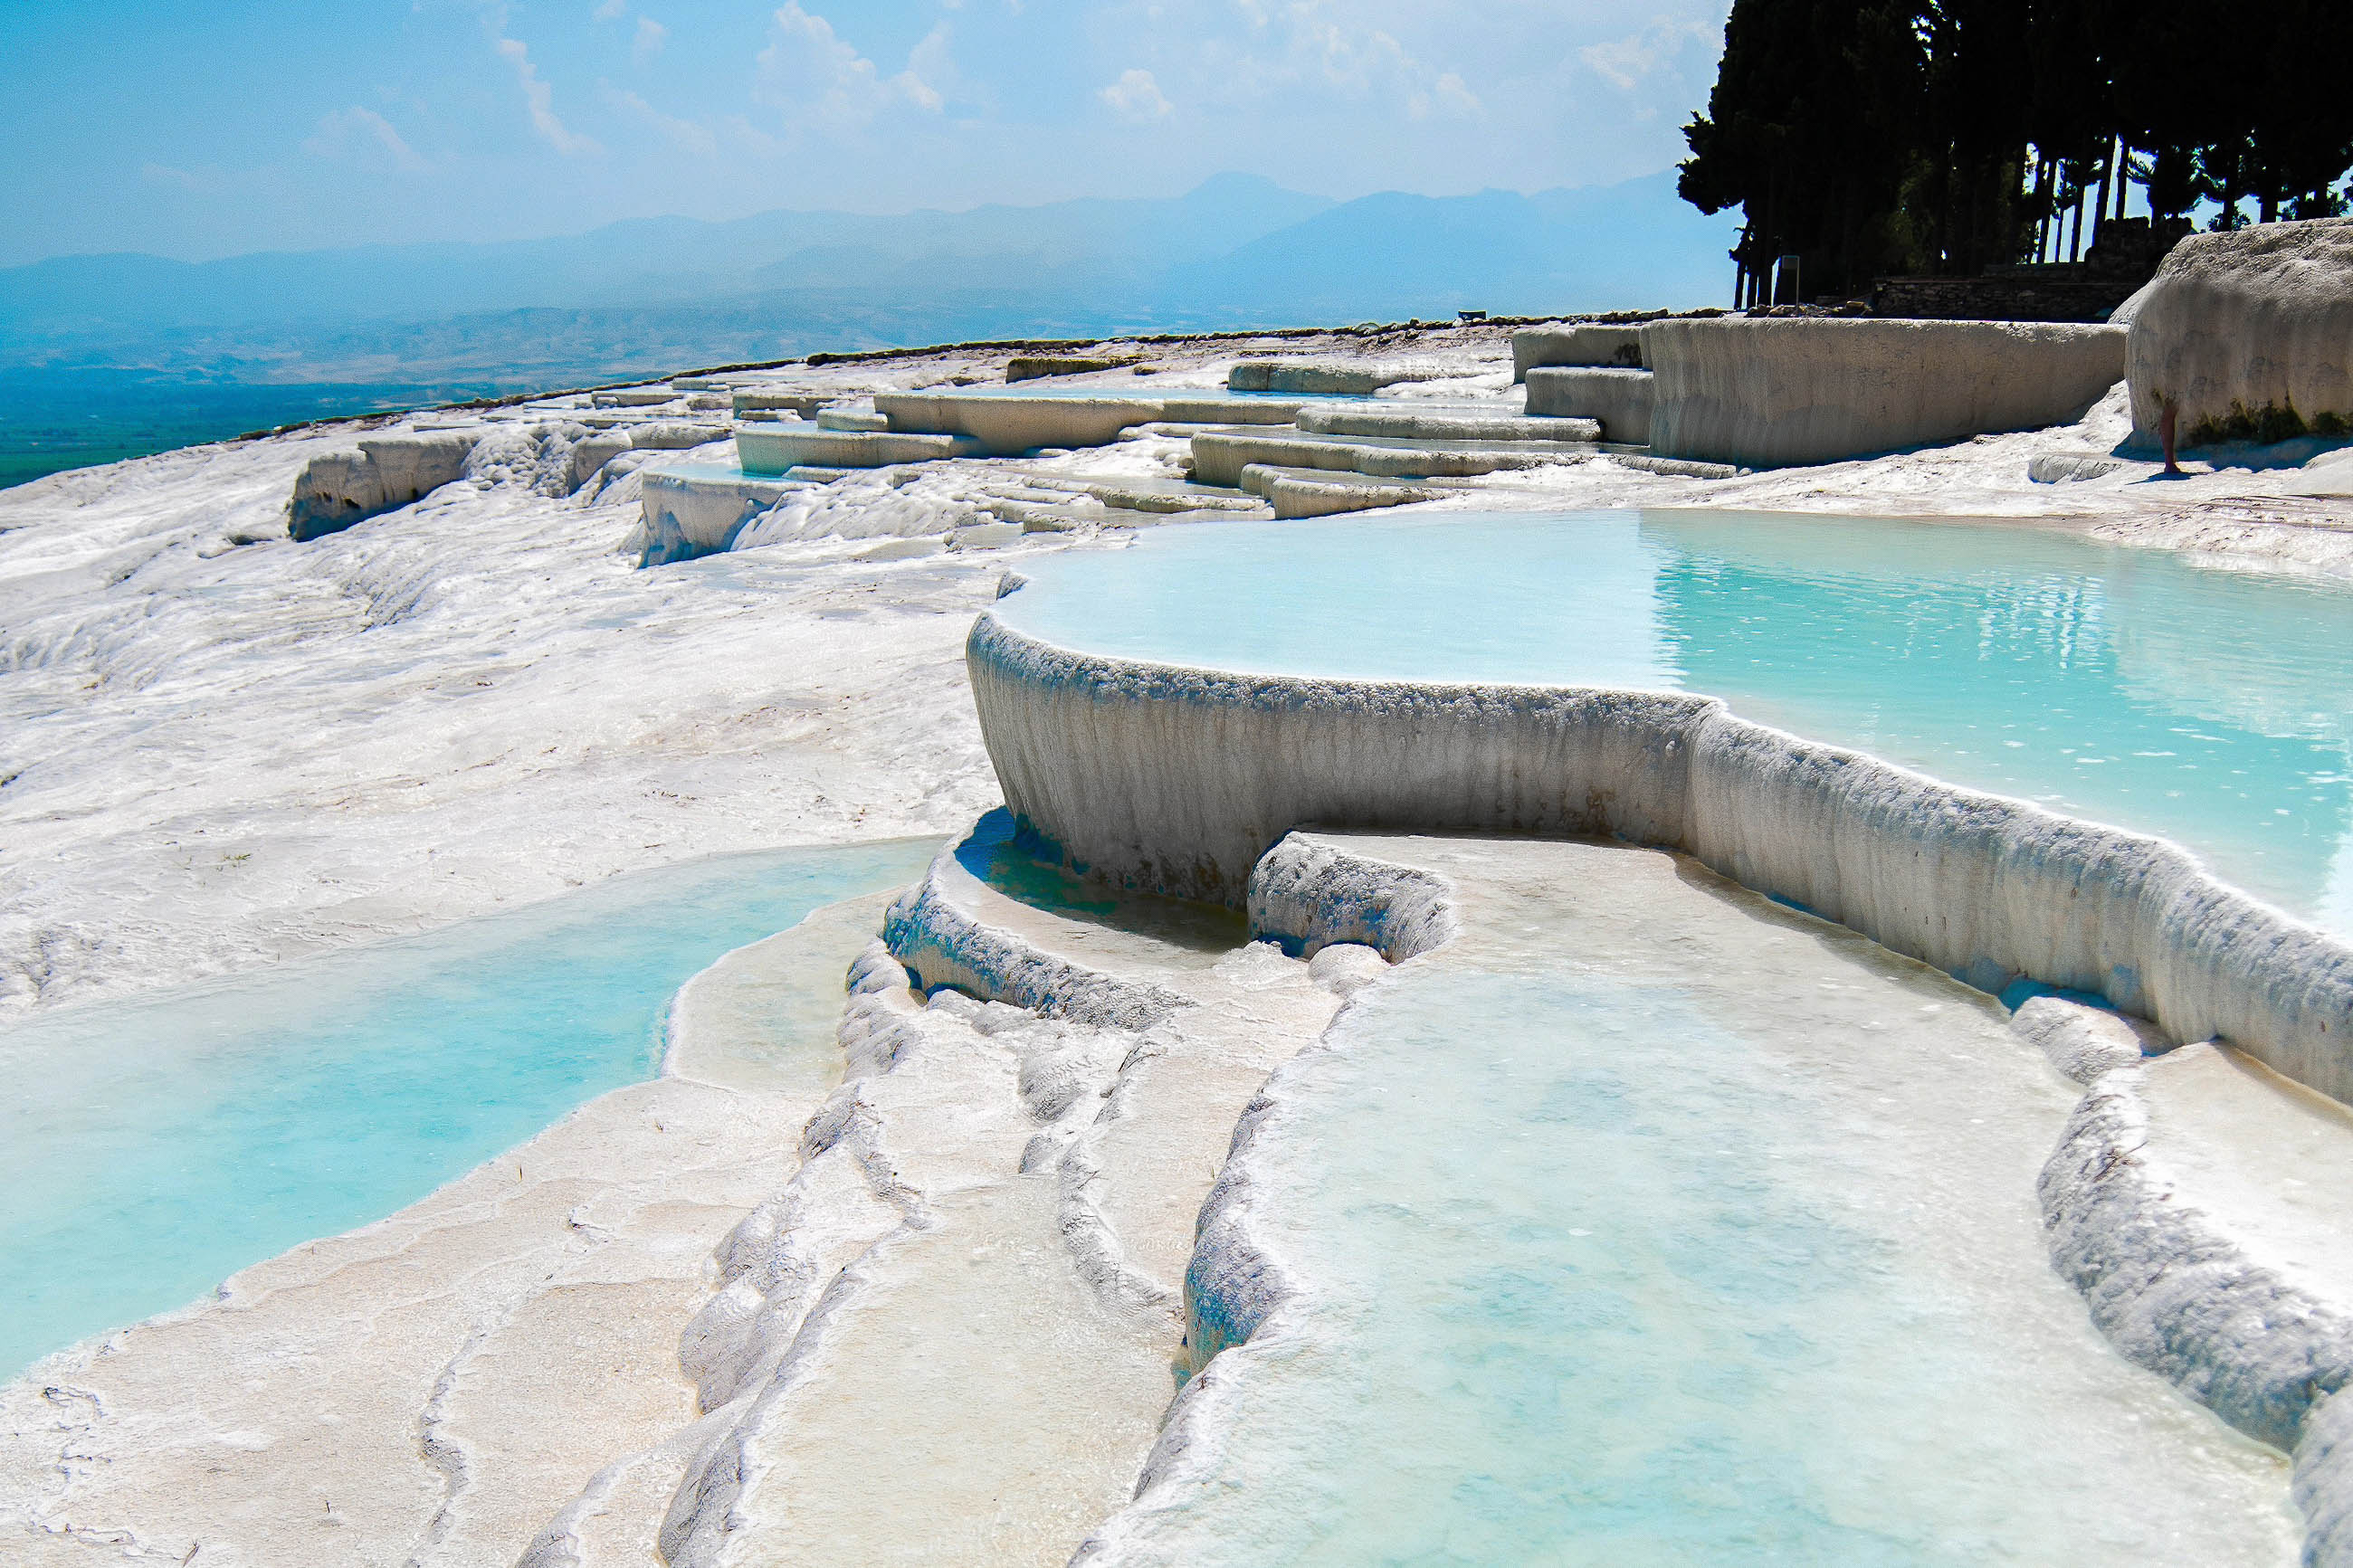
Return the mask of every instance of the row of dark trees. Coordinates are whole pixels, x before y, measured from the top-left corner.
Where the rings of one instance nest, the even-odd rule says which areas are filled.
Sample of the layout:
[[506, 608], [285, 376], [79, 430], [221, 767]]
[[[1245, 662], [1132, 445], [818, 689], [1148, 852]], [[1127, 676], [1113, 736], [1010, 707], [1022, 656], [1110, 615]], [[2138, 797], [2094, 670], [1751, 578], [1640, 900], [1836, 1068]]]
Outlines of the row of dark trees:
[[1779, 256], [1799, 255], [1808, 296], [1861, 292], [1877, 274], [1977, 275], [1991, 265], [2077, 258], [2085, 243], [2084, 216], [2122, 215], [2129, 184], [2160, 219], [2216, 203], [2218, 226], [2347, 211], [2343, 177], [2353, 165], [2353, 93], [2343, 75], [2353, 50], [2353, 4], [2340, 0], [1733, 0], [1719, 74], [1706, 110], [1684, 128], [1693, 156], [1682, 164], [1680, 194], [1707, 214], [1738, 206], [1746, 222], [1735, 256], [1747, 289]]

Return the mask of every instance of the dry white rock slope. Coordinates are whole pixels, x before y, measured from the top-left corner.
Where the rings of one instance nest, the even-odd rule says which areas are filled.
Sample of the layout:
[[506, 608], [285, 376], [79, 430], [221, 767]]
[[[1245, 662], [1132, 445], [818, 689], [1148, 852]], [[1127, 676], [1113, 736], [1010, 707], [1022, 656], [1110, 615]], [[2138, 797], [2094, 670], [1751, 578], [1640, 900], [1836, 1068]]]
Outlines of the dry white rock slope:
[[839, 1075], [832, 1037], [845, 968], [880, 919], [887, 895], [837, 904], [715, 964], [684, 987], [672, 1010], [667, 1076], [604, 1095], [541, 1134], [375, 1226], [301, 1247], [232, 1278], [216, 1298], [61, 1353], [0, 1390], [0, 1562], [63, 1565], [120, 1556], [221, 1563], [506, 1564], [547, 1531], [545, 1561], [650, 1562], [653, 1531], [690, 1456], [697, 1389], [679, 1363], [679, 1331], [711, 1293], [712, 1249], [748, 1211], [782, 1189], [798, 1165], [797, 1131]]
[[449, 486], [422, 502], [314, 542], [227, 543], [239, 531], [267, 535], [304, 458], [324, 437], [200, 449], [48, 479], [0, 497], [0, 1007], [21, 1007], [250, 967], [330, 944], [419, 929], [638, 868], [723, 850], [951, 831], [987, 805], [994, 790], [965, 696], [960, 646], [972, 612], [994, 593], [994, 562], [958, 555], [865, 565], [792, 552], [750, 552], [644, 573], [615, 550], [637, 521], [634, 504], [585, 507], [514, 486]]

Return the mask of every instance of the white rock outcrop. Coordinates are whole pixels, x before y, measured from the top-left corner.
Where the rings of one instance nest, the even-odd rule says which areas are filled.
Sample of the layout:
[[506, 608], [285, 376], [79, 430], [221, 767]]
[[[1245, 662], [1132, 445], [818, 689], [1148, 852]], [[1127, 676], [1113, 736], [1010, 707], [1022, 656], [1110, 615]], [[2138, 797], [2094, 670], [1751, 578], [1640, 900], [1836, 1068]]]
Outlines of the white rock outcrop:
[[2011, 1029], [2041, 1049], [2053, 1067], [2069, 1078], [2087, 1085], [2112, 1069], [2137, 1065], [2145, 1055], [2158, 1055], [2171, 1045], [2145, 1024], [2118, 1014], [2047, 994], [2027, 1000], [2013, 1013]]
[[1610, 366], [1637, 369], [1645, 367], [1641, 326], [1549, 323], [1515, 331], [1512, 337], [1514, 381], [1525, 381], [1530, 369], [1544, 366]]
[[2095, 1076], [2037, 1184], [2054, 1268], [2084, 1295], [2095, 1322], [2123, 1355], [2175, 1384], [2235, 1427], [2294, 1457], [2295, 1501], [2307, 1521], [2303, 1562], [2312, 1568], [2345, 1568], [2353, 1559], [2353, 1399], [2340, 1396], [2353, 1382], [2353, 1315], [2248, 1249], [2198, 1206], [2152, 1137], [2144, 1067], [2126, 1064]]
[[1301, 405], [1294, 421], [1302, 434], [1340, 435], [1430, 441], [1553, 441], [1588, 442], [1602, 439], [1599, 420], [1582, 417], [1550, 417], [1461, 406], [1405, 406], [1345, 403], [1329, 406]]
[[2257, 226], [2228, 233], [2192, 235], [2177, 245], [2137, 301], [2131, 320], [2127, 366], [2136, 446], [2156, 447], [2164, 408], [2173, 405], [2179, 445], [2192, 446], [2227, 439], [2278, 440], [2306, 432], [2353, 435], [2353, 217]]
[[[710, 1568], [773, 1557], [780, 1543], [822, 1542], [821, 1557], [844, 1563], [1064, 1562], [1090, 1523], [1124, 1504], [1169, 1399], [1171, 1363], [1186, 1355], [1177, 1290], [1201, 1206], [1233, 1122], [1275, 1064], [1313, 1042], [1338, 1005], [1338, 990], [1267, 944], [1246, 944], [1205, 967], [1197, 950], [1015, 901], [977, 879], [952, 849], [890, 911], [886, 936], [853, 965], [839, 1036], [849, 1072], [803, 1135], [804, 1162], [785, 1192], [742, 1224], [719, 1251], [721, 1287], [686, 1334], [685, 1362], [701, 1384], [706, 1435], [663, 1521], [660, 1558], [677, 1568]], [[915, 1490], [875, 1482], [891, 1474], [923, 1476]]]
[[1482, 367], [1449, 361], [1383, 361], [1351, 359], [1268, 358], [1240, 360], [1229, 371], [1228, 386], [1232, 391], [1320, 395], [1369, 395], [1393, 384], [1476, 375]]
[[744, 526], [790, 496], [811, 488], [803, 482], [744, 475], [731, 463], [684, 463], [652, 461], [638, 469], [643, 521], [638, 539], [641, 566], [664, 565], [730, 550]]
[[2125, 375], [2126, 329], [2103, 325], [1895, 320], [1727, 318], [1653, 321], [1644, 329], [1645, 354], [1657, 377], [1651, 444], [1660, 455], [1762, 468], [1823, 463], [1999, 433], [2072, 423]]
[[636, 450], [685, 450], [726, 439], [730, 433], [728, 426], [687, 421], [663, 420], [636, 426], [629, 433], [630, 446]]
[[780, 475], [798, 467], [863, 468], [987, 455], [983, 444], [969, 437], [938, 434], [828, 430], [808, 422], [742, 426], [734, 433], [739, 462], [746, 473]]
[[290, 536], [299, 542], [337, 532], [366, 519], [412, 503], [443, 486], [465, 478], [484, 488], [517, 483], [551, 498], [573, 495], [596, 475], [607, 462], [633, 447], [630, 436], [593, 431], [575, 421], [475, 426], [459, 429], [399, 431], [360, 437], [353, 448], [330, 450], [311, 458], [297, 478], [288, 509]]
[[977, 444], [973, 449], [987, 456], [1015, 456], [1043, 447], [1102, 447], [1118, 439], [1124, 431], [1150, 424], [1287, 425], [1303, 405], [1275, 397], [1233, 399], [1198, 392], [1161, 395], [1111, 393], [1085, 395], [974, 394], [948, 390], [876, 393], [873, 405], [891, 431], [912, 435], [953, 437]]
[[486, 432], [475, 429], [362, 437], [353, 448], [329, 451], [311, 459], [296, 481], [289, 509], [290, 537], [301, 542], [342, 531], [364, 519], [409, 503], [461, 477], [467, 458]]
[[1408, 444], [1384, 445], [1376, 437], [1316, 437], [1282, 430], [1258, 432], [1211, 430], [1192, 437], [1193, 479], [1200, 484], [1240, 489], [1244, 469], [1252, 466], [1325, 470], [1374, 479], [1411, 479], [1461, 478], [1586, 461], [1595, 454], [1587, 443], [1524, 441], [1482, 447], [1461, 443], [1424, 446]]
[[1602, 440], [1644, 446], [1651, 443], [1656, 385], [1655, 374], [1646, 369], [1606, 366], [1538, 366], [1526, 372], [1528, 411], [1533, 415], [1559, 418], [1590, 419], [1599, 423]]

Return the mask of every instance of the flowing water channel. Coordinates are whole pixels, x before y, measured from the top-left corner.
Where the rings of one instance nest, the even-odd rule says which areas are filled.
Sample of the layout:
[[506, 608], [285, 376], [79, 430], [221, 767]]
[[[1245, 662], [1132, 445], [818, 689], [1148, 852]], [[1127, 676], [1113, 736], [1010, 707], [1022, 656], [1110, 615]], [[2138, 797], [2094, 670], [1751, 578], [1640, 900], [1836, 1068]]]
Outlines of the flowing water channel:
[[1076, 551], [1023, 565], [1030, 583], [997, 606], [1008, 624], [1057, 644], [1109, 654], [1272, 674], [1607, 685], [1692, 690], [1723, 697], [1741, 715], [1879, 756], [1947, 781], [2030, 799], [2077, 816], [2162, 835], [2188, 847], [2225, 879], [2338, 933], [2353, 933], [2353, 594], [2340, 580], [2238, 570], [2174, 552], [2109, 545], [2035, 525], [1622, 510], [1555, 515], [1422, 514], [1154, 530], [1125, 549]]
[[0, 1127], [0, 1376], [79, 1339], [194, 1300], [235, 1271], [301, 1242], [380, 1219], [542, 1129], [589, 1098], [656, 1072], [668, 1000], [684, 981], [732, 949], [790, 926], [818, 907], [912, 880], [937, 847], [927, 839], [727, 856], [630, 876], [511, 912], [141, 1000], [74, 1008], [0, 1029], [0, 1078], [11, 1086]]

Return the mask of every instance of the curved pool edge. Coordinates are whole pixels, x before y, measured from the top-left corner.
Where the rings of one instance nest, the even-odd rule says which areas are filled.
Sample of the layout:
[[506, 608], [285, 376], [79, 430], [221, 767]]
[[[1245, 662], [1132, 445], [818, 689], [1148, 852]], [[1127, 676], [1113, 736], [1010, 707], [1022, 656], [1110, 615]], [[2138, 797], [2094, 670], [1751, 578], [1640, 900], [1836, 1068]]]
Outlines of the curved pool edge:
[[[2171, 1201], [2171, 1184], [2140, 1158], [2147, 1128], [2136, 1089], [2142, 1069], [2132, 1065], [2093, 1075], [2037, 1184], [2054, 1268], [2086, 1301], [2097, 1328], [2126, 1359], [2164, 1378], [2233, 1427], [2290, 1457], [2293, 1500], [2305, 1521], [2306, 1563], [2353, 1563], [2353, 1402], [2334, 1397], [2353, 1379], [2344, 1313], [2254, 1261], [2230, 1234]], [[1075, 1565], [1157, 1560], [1142, 1545], [1158, 1515], [1210, 1479], [1240, 1414], [1235, 1405], [1253, 1356], [1285, 1359], [1313, 1330], [1314, 1291], [1269, 1239], [1276, 1196], [1260, 1152], [1299, 1116], [1293, 1082], [1330, 1044], [1324, 1039], [1275, 1069], [1238, 1123], [1229, 1155], [1203, 1206], [1184, 1289], [1189, 1378], [1172, 1405], [1128, 1505], [1098, 1524], [1072, 1560]], [[1267, 853], [1248, 880], [1252, 935], [1312, 949], [1329, 942], [1366, 942], [1398, 964], [1447, 945], [1460, 931], [1457, 890], [1445, 877], [1389, 862], [1311, 832], [1291, 832]]]
[[2172, 841], [2076, 819], [1744, 720], [1715, 697], [1610, 688], [1365, 680], [1228, 672], [1082, 652], [1030, 637], [984, 610], [967, 639], [967, 666], [982, 731], [1009, 809], [1075, 868], [1127, 888], [1240, 905], [1258, 860], [1293, 827], [1313, 825], [1612, 837], [1680, 850], [1752, 890], [1795, 903], [1989, 992], [2020, 982], [2099, 994], [2184, 1041], [2221, 1037], [2280, 1072], [2341, 1101], [2353, 1102], [2353, 948], [2220, 881]]

